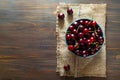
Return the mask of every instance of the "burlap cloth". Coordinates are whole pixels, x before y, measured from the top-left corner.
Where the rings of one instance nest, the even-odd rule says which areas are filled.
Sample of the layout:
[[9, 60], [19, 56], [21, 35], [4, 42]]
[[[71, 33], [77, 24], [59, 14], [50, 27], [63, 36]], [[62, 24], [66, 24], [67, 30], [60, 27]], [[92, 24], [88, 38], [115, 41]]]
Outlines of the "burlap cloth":
[[[105, 30], [106, 14], [106, 4], [59, 4], [61, 5], [57, 6], [57, 13], [61, 12], [65, 14], [65, 18], [64, 21], [59, 21], [57, 17], [56, 26], [57, 42], [57, 51], [56, 49], [57, 57], [57, 64], [56, 73], [57, 71], [60, 75], [61, 76], [65, 76], [82, 77], [86, 76], [101, 77], [106, 77], [106, 38], [105, 40], [101, 50], [100, 50], [98, 54], [93, 57], [89, 58], [82, 58], [71, 53], [67, 48], [65, 40], [65, 34], [67, 29], [71, 22], [75, 21], [77, 19], [83, 18], [92, 19], [96, 21], [101, 27], [103, 31], [104, 35], [104, 39], [105, 37]], [[73, 16], [68, 16], [66, 11], [67, 9], [67, 7], [71, 7], [73, 10]], [[63, 66], [67, 64], [71, 65], [70, 66], [70, 71], [68, 72], [65, 71], [63, 67]], [[78, 15], [79, 13], [80, 10], [80, 15]]]

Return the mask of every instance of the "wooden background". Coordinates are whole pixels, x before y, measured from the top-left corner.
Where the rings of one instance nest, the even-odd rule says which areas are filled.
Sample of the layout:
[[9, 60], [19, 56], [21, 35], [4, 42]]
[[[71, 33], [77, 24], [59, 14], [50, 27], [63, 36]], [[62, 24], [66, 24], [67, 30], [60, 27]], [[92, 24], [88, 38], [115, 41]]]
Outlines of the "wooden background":
[[68, 0], [18, 0], [0, 0], [0, 80], [47, 80], [51, 79], [56, 80], [74, 80], [74, 78], [59, 77], [59, 75], [55, 73], [56, 63], [56, 44], [55, 31], [56, 19], [54, 13], [55, 9], [59, 2], [80, 3], [107, 3], [107, 23], [106, 27], [107, 45], [107, 78], [91, 78], [89, 77], [79, 78], [76, 80], [120, 80], [120, 28], [120, 0]]

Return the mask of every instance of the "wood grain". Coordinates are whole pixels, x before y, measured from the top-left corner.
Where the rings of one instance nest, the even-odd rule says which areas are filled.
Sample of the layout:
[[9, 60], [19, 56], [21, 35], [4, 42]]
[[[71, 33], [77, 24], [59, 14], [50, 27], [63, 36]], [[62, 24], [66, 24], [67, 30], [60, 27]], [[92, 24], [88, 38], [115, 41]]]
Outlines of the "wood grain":
[[[55, 31], [56, 19], [54, 13], [59, 2], [80, 3], [107, 3], [107, 20], [106, 27], [107, 25], [106, 32], [107, 38], [107, 80], [119, 80], [120, 78], [120, 36], [119, 38], [120, 32], [120, 17], [119, 12], [120, 14], [120, 4], [119, 6], [120, 1], [118, 0], [67, 0], [0, 0], [0, 80], [47, 80], [51, 79], [58, 80], [74, 80], [73, 78], [59, 77], [57, 73], [55, 72], [56, 64], [56, 44]], [[86, 77], [84, 78], [78, 78], [78, 80], [106, 80], [106, 79], [100, 78], [94, 78]]]

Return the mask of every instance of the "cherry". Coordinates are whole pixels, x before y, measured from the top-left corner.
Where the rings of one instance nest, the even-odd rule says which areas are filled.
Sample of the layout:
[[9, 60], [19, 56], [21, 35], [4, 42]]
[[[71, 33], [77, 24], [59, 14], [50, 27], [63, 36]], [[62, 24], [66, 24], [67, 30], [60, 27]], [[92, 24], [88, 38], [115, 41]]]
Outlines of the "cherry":
[[88, 40], [91, 36], [91, 34], [89, 33], [85, 34], [84, 33], [84, 38], [85, 36]]
[[86, 21], [84, 22], [85, 26], [88, 26], [88, 23], [90, 22]]
[[99, 28], [97, 31], [98, 34], [101, 34], [102, 32]]
[[93, 28], [89, 27], [88, 30], [91, 31], [92, 29]]
[[99, 40], [99, 44], [102, 45], [104, 41], [105, 40]]
[[83, 31], [84, 27], [83, 25], [79, 25], [79, 30], [82, 31]]
[[71, 38], [74, 39], [75, 39], [75, 35], [73, 34], [71, 34]]
[[69, 34], [67, 34], [66, 37], [67, 40], [71, 39], [71, 35]]
[[87, 54], [87, 52], [88, 51], [84, 50], [82, 52], [83, 56], [85, 54]]
[[71, 70], [70, 69], [70, 65], [68, 64], [64, 66], [64, 70], [67, 71]]
[[94, 41], [94, 37], [90, 37], [91, 42], [93, 42]]
[[84, 37], [83, 40], [86, 41], [87, 39], [88, 38]]
[[64, 19], [65, 15], [63, 13], [59, 13], [58, 16], [59, 19]]
[[81, 37], [81, 39], [79, 39], [79, 43], [82, 45], [84, 45], [84, 41]]
[[98, 37], [99, 40], [103, 40], [103, 37], [101, 36]]
[[91, 40], [89, 38], [86, 42], [87, 46], [90, 45], [91, 45]]
[[89, 39], [88, 38], [87, 43], [91, 43], [91, 40]]
[[86, 34], [88, 33], [88, 29], [86, 28], [84, 28], [83, 33]]
[[74, 22], [73, 25], [77, 27], [78, 26], [78, 22]]
[[80, 54], [80, 50], [76, 50], [75, 53], [75, 54], [79, 55]]
[[73, 31], [74, 27], [75, 26], [70, 25], [72, 26], [69, 26], [69, 30]]
[[74, 46], [72, 45], [68, 45], [68, 49], [71, 51], [75, 50], [74, 49]]
[[73, 31], [74, 34], [77, 34], [77, 30], [75, 28]]
[[78, 32], [78, 37], [81, 38], [82, 38], [84, 34], [81, 32], [79, 34]]
[[96, 21], [92, 21], [91, 25], [92, 23], [92, 26], [96, 26], [97, 22], [96, 24]]
[[68, 15], [72, 15], [73, 13], [73, 12], [72, 8], [68, 8], [67, 11]]
[[84, 21], [82, 20], [80, 20], [80, 24], [84, 24]]
[[96, 37], [96, 34], [94, 33], [93, 32], [91, 36], [93, 37]]

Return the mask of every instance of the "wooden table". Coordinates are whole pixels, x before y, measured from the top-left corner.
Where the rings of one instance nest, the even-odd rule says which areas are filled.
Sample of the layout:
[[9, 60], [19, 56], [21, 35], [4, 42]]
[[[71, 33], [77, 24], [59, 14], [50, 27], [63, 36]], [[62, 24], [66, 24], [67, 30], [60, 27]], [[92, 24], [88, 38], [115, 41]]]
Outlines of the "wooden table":
[[0, 0], [0, 80], [47, 80], [51, 79], [58, 80], [74, 80], [74, 78], [59, 77], [59, 75], [55, 72], [56, 64], [56, 38], [55, 36], [56, 20], [54, 12], [59, 2], [80, 3], [107, 3], [107, 23], [106, 27], [107, 45], [107, 78], [89, 78], [91, 77], [78, 78], [78, 80], [119, 80], [120, 78], [120, 26], [120, 0], [68, 0], [65, 1], [63, 0], [57, 1], [59, 0]]

